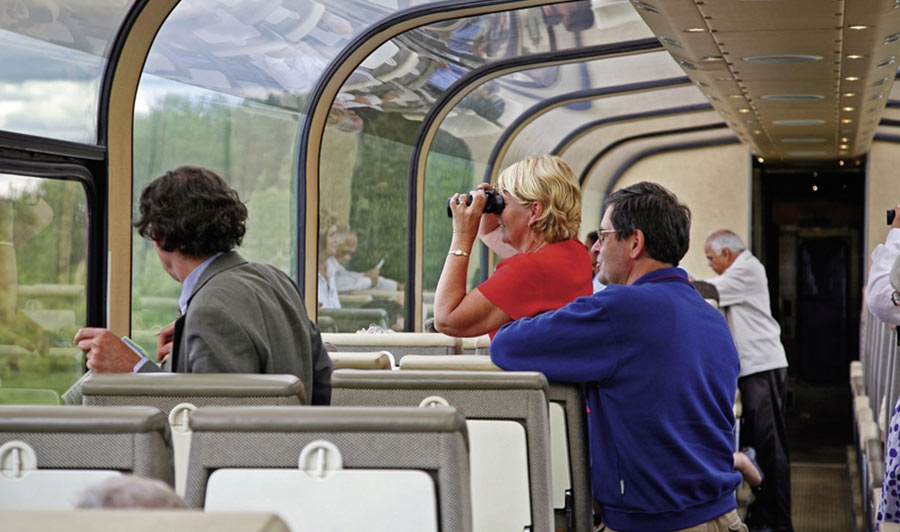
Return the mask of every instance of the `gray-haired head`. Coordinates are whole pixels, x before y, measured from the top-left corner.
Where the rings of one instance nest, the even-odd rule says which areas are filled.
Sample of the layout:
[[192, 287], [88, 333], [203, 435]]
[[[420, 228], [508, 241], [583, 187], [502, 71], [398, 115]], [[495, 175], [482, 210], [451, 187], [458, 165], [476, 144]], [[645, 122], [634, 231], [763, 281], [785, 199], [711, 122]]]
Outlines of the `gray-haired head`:
[[162, 481], [138, 477], [133, 475], [122, 475], [108, 480], [87, 488], [76, 503], [76, 508], [112, 508], [189, 509], [190, 505], [182, 498], [176, 494], [172, 488]]
[[723, 249], [728, 249], [735, 253], [740, 253], [746, 249], [744, 243], [740, 237], [732, 231], [727, 229], [718, 229], [710, 232], [707, 237], [707, 243], [716, 255], [720, 255]]

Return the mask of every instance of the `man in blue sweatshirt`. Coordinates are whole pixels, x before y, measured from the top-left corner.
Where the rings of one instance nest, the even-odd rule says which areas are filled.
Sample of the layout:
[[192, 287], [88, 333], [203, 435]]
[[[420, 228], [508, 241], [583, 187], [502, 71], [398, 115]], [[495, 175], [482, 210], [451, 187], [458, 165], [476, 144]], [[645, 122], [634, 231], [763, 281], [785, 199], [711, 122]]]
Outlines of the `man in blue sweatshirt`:
[[696, 292], [683, 270], [675, 267], [689, 249], [690, 211], [667, 189], [645, 181], [618, 191], [608, 197], [594, 250], [599, 252], [601, 281], [608, 285], [604, 291], [580, 298], [558, 310], [511, 322], [500, 329], [490, 345], [491, 359], [505, 370], [540, 370], [552, 381], [585, 383], [589, 430], [593, 495], [601, 506], [602, 518], [609, 531], [747, 530], [737, 515], [734, 493], [742, 478], [733, 468], [733, 405], [740, 362], [725, 319]]

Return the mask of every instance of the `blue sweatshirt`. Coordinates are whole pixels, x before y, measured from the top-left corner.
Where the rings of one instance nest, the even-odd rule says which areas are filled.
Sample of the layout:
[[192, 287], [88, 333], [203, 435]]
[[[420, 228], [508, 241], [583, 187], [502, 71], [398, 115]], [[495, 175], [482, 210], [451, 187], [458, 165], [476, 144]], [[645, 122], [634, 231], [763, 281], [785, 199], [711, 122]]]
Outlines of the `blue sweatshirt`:
[[594, 295], [580, 298], [558, 310], [515, 321], [503, 326], [490, 344], [491, 359], [503, 369], [541, 371], [551, 381], [584, 383], [587, 401], [593, 495], [602, 506], [603, 523], [620, 531], [660, 531], [686, 528], [712, 519], [737, 507], [733, 493], [742, 477], [733, 467], [733, 408], [740, 362], [725, 319], [695, 291], [681, 268], [664, 268], [646, 274], [629, 286], [612, 285]]

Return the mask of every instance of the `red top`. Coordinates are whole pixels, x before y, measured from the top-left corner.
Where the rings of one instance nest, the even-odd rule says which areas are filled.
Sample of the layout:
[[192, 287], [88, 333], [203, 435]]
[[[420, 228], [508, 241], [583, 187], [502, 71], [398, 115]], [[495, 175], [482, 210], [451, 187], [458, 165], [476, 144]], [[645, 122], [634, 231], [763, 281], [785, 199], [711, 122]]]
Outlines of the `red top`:
[[[534, 316], [545, 311], [558, 309], [580, 296], [593, 294], [591, 258], [585, 246], [575, 238], [568, 240], [546, 245], [534, 253], [518, 253], [499, 262], [493, 274], [477, 288], [490, 302], [502, 310], [514, 320]], [[490, 333], [491, 339], [496, 334], [496, 330]]]

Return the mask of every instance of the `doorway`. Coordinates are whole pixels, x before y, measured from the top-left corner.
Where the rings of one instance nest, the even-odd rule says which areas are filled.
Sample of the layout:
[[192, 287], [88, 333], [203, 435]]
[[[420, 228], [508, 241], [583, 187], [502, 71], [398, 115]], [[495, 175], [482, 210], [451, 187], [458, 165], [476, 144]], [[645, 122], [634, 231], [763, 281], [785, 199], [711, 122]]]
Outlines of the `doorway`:
[[851, 439], [851, 417], [847, 374], [849, 362], [858, 357], [859, 318], [862, 301], [862, 239], [864, 218], [865, 160], [845, 166], [835, 164], [801, 167], [785, 167], [753, 163], [753, 229], [752, 250], [765, 265], [769, 283], [773, 315], [782, 327], [782, 338], [789, 364], [788, 397], [785, 421], [792, 462], [814, 462], [843, 463], [846, 458], [846, 445]]

